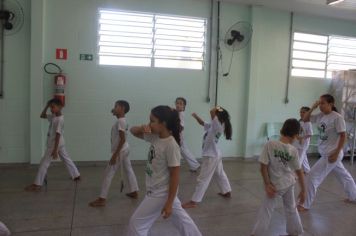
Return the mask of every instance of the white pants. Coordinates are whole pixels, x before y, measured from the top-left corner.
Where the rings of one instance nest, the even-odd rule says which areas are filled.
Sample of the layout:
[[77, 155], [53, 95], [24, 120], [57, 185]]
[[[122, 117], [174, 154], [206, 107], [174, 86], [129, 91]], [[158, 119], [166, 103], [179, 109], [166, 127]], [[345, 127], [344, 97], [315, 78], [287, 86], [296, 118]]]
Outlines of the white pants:
[[[146, 195], [142, 202], [131, 217], [128, 228], [127, 236], [147, 236], [151, 227], [157, 219], [161, 216], [161, 212], [167, 200], [167, 196], [163, 197], [154, 197]], [[183, 208], [182, 208], [180, 200], [176, 197], [173, 203], [172, 215], [166, 220], [171, 220], [173, 224], [178, 230], [181, 236], [200, 236], [202, 235], [197, 227], [191, 218]]]
[[[45, 177], [47, 173], [47, 170], [50, 165], [50, 164], [53, 159], [52, 155], [53, 147], [49, 148], [47, 148], [43, 157], [41, 161], [37, 175], [34, 183], [37, 185], [42, 185]], [[72, 179], [76, 178], [76, 177], [80, 176], [80, 174], [77, 168], [71, 159], [65, 148], [65, 146], [62, 146], [58, 148], [58, 153], [59, 157], [64, 163]]]
[[196, 159], [190, 151], [187, 146], [184, 140], [183, 141], [182, 139], [180, 148], [182, 157], [186, 160], [188, 164], [190, 169], [194, 171], [198, 169], [200, 166], [199, 162]]
[[231, 187], [229, 181], [223, 168], [222, 158], [220, 157], [203, 157], [202, 162], [200, 173], [197, 179], [197, 183], [194, 194], [193, 195], [191, 200], [195, 202], [201, 202], [206, 191], [213, 176], [215, 177], [219, 188], [220, 188], [220, 192], [224, 194], [228, 192], [231, 192]]
[[307, 150], [302, 148], [297, 148], [298, 152], [300, 164], [302, 166], [303, 170], [305, 173], [309, 173], [310, 169], [310, 167], [307, 156]]
[[10, 232], [8, 228], [7, 229], [6, 225], [1, 222], [0, 223], [0, 236], [10, 236]]
[[302, 233], [303, 229], [300, 217], [298, 212], [296, 208], [294, 193], [294, 185], [292, 185], [286, 189], [278, 190], [274, 198], [270, 198], [266, 195], [264, 200], [260, 208], [258, 213], [256, 222], [254, 226], [252, 234], [256, 236], [261, 236], [265, 235], [268, 230], [272, 214], [274, 210], [278, 201], [279, 197], [282, 197], [286, 219], [286, 230], [289, 235], [298, 235]]
[[354, 201], [356, 200], [356, 187], [355, 182], [351, 175], [345, 168], [342, 162], [343, 157], [343, 153], [341, 152], [336, 162], [329, 164], [328, 157], [322, 156], [312, 167], [309, 173], [306, 177], [305, 181], [306, 187], [306, 199], [303, 205], [304, 208], [309, 209], [313, 203], [317, 190], [317, 189], [330, 172], [333, 172], [338, 180], [342, 185], [348, 199]]
[[128, 192], [133, 192], [138, 191], [138, 186], [135, 174], [132, 168], [131, 163], [129, 157], [129, 150], [127, 147], [126, 149], [120, 151], [120, 160], [115, 163], [115, 165], [112, 165], [108, 164], [105, 170], [104, 179], [102, 185], [100, 197], [106, 199], [108, 194], [112, 179], [120, 166], [122, 173], [121, 177], [121, 181], [124, 181], [124, 186], [127, 187]]

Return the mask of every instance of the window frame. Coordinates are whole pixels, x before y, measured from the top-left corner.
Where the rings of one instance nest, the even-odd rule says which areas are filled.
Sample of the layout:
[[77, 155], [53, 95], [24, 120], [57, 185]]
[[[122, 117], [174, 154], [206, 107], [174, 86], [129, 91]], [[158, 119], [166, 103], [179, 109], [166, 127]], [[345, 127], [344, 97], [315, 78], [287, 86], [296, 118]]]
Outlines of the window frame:
[[[201, 71], [205, 71], [207, 66], [207, 61], [208, 51], [207, 47], [208, 43], [208, 36], [209, 24], [209, 19], [205, 17], [196, 17], [179, 15], [171, 14], [166, 14], [150, 12], [139, 11], [135, 11], [123, 9], [103, 8], [99, 8], [97, 12], [97, 26], [96, 35], [97, 33], [96, 47], [97, 65], [101, 66], [120, 67], [150, 69], [174, 69], [178, 70]], [[107, 64], [100, 64], [100, 35], [100, 28], [101, 12], [103, 11], [111, 11], [115, 13], [120, 12], [131, 14], [145, 14], [153, 16], [152, 36], [152, 44], [150, 60], [150, 65], [148, 66], [125, 65]], [[183, 18], [202, 21], [203, 25], [203, 39], [202, 44], [203, 50], [201, 51], [202, 55], [202, 60], [196, 60], [181, 58], [183, 59], [170, 59], [184, 62], [187, 61], [197, 61], [201, 62], [201, 68], [176, 67], [162, 66], [156, 66], [155, 60], [165, 60], [161, 57], [156, 57], [154, 52], [156, 44], [153, 42], [155, 39], [155, 26], [156, 16], [161, 17]], [[128, 58], [133, 58], [136, 56], [132, 55], [132, 57], [129, 56]]]
[[[333, 78], [332, 77], [328, 77], [328, 73], [332, 73], [332, 70], [328, 70], [329, 62], [329, 58], [330, 54], [329, 53], [330, 43], [330, 39], [331, 37], [342, 38], [351, 38], [356, 41], [356, 37], [350, 36], [332, 34], [328, 34], [312, 32], [296, 30], [293, 30], [292, 38], [291, 43], [292, 43], [291, 47], [290, 58], [289, 56], [290, 64], [290, 68], [288, 68], [289, 72], [289, 76], [293, 78], [317, 79], [329, 80]], [[322, 77], [302, 76], [292, 75], [292, 70], [294, 69], [293, 64], [293, 57], [295, 38], [295, 33], [310, 34], [327, 37], [326, 48], [326, 53], [325, 51], [326, 57], [324, 61], [325, 65], [324, 72], [324, 76]], [[304, 60], [309, 60], [307, 59], [301, 59]], [[299, 39], [297, 42], [300, 41]], [[302, 67], [299, 68], [303, 69]]]

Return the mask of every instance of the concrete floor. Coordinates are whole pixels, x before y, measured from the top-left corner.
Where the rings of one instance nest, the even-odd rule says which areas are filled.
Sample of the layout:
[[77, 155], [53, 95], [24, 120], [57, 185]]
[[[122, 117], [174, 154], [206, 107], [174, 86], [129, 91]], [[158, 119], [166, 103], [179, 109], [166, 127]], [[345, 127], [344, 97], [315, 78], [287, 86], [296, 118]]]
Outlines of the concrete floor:
[[[141, 190], [139, 200], [131, 200], [119, 191], [119, 175], [114, 178], [107, 205], [103, 208], [92, 208], [87, 206], [88, 202], [95, 199], [99, 193], [104, 167], [101, 165], [97, 166], [79, 165], [82, 181], [77, 184], [69, 180], [64, 166], [60, 163], [50, 167], [48, 175], [48, 190], [37, 193], [24, 192], [23, 188], [32, 182], [37, 170], [37, 166], [0, 166], [0, 220], [6, 224], [15, 236], [94, 236], [125, 235], [126, 228], [131, 215], [142, 199], [144, 190], [144, 165], [135, 163], [134, 168]], [[214, 183], [210, 186], [203, 202], [198, 208], [187, 210], [204, 236], [242, 236], [249, 235], [253, 226], [257, 211], [264, 193], [260, 175], [258, 163], [254, 161], [232, 160], [224, 161], [224, 167], [231, 182], [233, 193], [232, 198], [227, 200], [217, 196], [217, 188]], [[315, 203], [310, 211], [301, 215], [305, 233], [302, 235], [329, 236], [349, 236], [356, 235], [356, 205], [347, 204], [342, 201], [344, 194], [341, 187], [334, 176], [330, 175], [319, 189]], [[189, 200], [194, 188], [197, 174], [189, 172], [186, 165], [182, 166], [179, 196], [182, 202]], [[273, 215], [270, 232], [266, 232], [266, 236], [285, 234], [285, 222], [281, 202]], [[160, 220], [155, 223], [151, 231], [152, 236], [174, 236], [178, 234], [169, 221]], [[350, 167], [349, 162], [345, 161], [345, 165], [351, 172], [354, 177], [356, 176], [356, 166]]]

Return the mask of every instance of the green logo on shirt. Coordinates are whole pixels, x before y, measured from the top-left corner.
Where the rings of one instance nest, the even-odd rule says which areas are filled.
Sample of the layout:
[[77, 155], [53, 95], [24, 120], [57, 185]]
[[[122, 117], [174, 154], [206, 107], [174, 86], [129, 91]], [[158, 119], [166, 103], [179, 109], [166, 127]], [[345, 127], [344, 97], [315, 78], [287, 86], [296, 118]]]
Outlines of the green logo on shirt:
[[219, 131], [217, 134], [216, 132], [215, 139], [215, 143], [218, 143], [220, 136], [221, 138], [221, 134]]
[[153, 173], [152, 166], [152, 161], [155, 157], [155, 150], [153, 145], [151, 145], [149, 150], [147, 163], [146, 164], [146, 168], [145, 170], [147, 175], [151, 177]]
[[279, 159], [280, 162], [285, 166], [287, 166], [287, 163], [294, 158], [290, 155], [289, 152], [288, 152], [284, 150], [276, 150], [275, 148], [274, 153], [274, 157]]
[[328, 139], [328, 137], [325, 131], [326, 131], [327, 125], [323, 122], [321, 122], [318, 126], [319, 136], [320, 140], [323, 140], [324, 141]]

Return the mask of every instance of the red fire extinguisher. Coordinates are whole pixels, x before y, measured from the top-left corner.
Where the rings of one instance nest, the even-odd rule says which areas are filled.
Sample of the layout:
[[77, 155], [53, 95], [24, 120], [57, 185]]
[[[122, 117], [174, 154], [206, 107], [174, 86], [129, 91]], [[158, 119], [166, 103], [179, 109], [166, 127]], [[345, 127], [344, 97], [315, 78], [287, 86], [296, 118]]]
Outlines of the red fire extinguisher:
[[[60, 99], [64, 107], [65, 103], [65, 93], [66, 77], [62, 72], [62, 70], [57, 64], [53, 63], [48, 63], [44, 65], [44, 69], [46, 73], [55, 75], [54, 78], [54, 98]], [[54, 66], [59, 71], [57, 72], [49, 71], [48, 68], [48, 66]]]
[[64, 107], [65, 104], [65, 95], [64, 90], [65, 92], [66, 77], [62, 74], [57, 74], [54, 78], [54, 85], [55, 83], [54, 92], [54, 98], [60, 99]]

